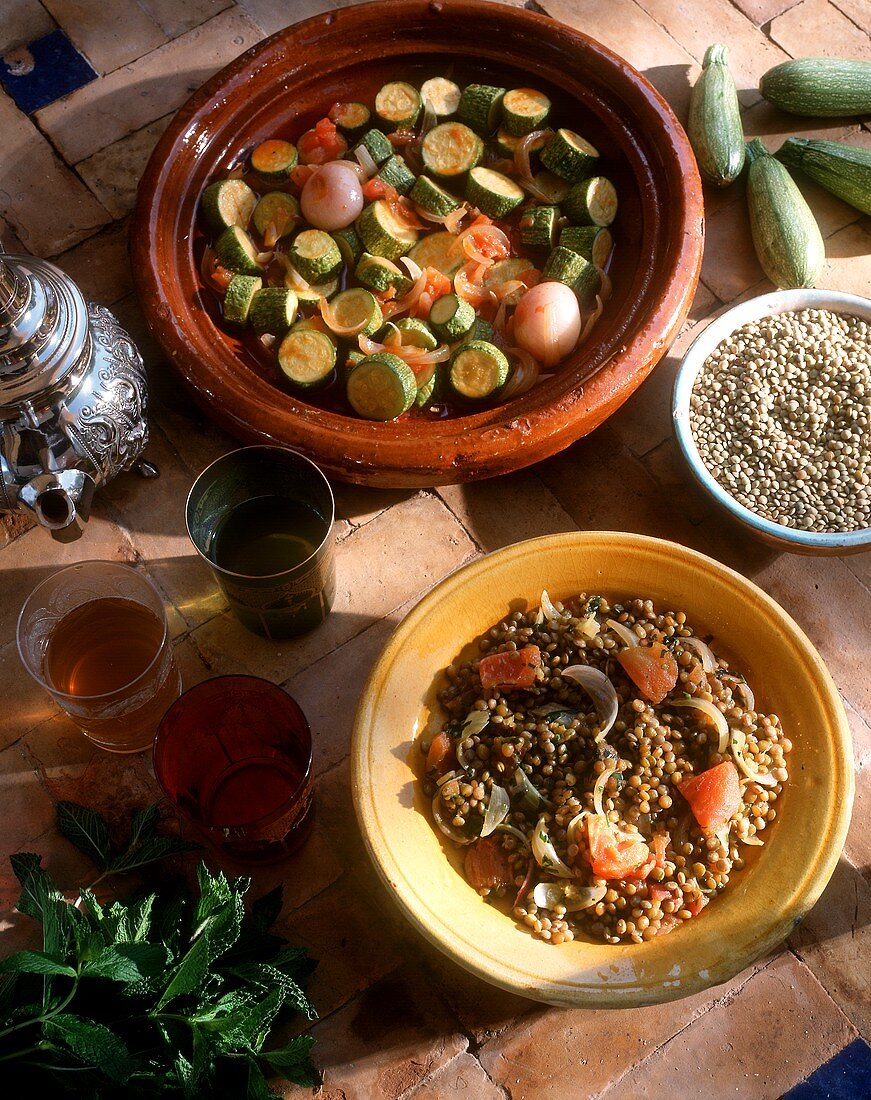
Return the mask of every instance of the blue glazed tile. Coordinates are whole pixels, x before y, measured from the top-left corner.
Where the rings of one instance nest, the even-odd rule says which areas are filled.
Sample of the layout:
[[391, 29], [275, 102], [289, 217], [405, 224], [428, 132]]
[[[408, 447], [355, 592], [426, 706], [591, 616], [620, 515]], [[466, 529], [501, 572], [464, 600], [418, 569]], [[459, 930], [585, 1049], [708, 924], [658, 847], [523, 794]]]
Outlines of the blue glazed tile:
[[29, 114], [95, 80], [98, 76], [86, 59], [79, 53], [62, 30], [57, 30], [11, 52], [0, 60], [0, 82], [22, 111]]
[[782, 1100], [869, 1100], [871, 1096], [871, 1047], [861, 1037], [849, 1045], [815, 1071], [809, 1078], [786, 1093]]

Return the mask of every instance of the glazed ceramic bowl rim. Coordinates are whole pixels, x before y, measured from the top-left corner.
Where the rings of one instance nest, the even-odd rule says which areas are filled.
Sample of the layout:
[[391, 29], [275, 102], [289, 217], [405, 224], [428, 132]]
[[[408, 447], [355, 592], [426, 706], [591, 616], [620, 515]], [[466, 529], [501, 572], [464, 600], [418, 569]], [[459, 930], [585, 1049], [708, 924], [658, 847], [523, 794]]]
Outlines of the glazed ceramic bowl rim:
[[[425, 596], [397, 627], [374, 666], [362, 694], [355, 721], [351, 757], [353, 802], [365, 845], [384, 884], [405, 915], [427, 940], [472, 974], [517, 994], [554, 1004], [599, 1007], [626, 1007], [652, 1004], [693, 994], [729, 979], [781, 942], [816, 901], [836, 868], [846, 837], [853, 799], [854, 779], [851, 735], [839, 693], [824, 663], [802, 630], [772, 598], [740, 574], [698, 552], [665, 540], [628, 533], [591, 531], [551, 535], [518, 543], [477, 559], [454, 572]], [[552, 976], [537, 970], [534, 977], [517, 962], [487, 953], [488, 949], [451, 926], [419, 892], [413, 868], [403, 865], [391, 845], [391, 833], [384, 830], [379, 806], [390, 803], [396, 792], [377, 786], [376, 742], [384, 750], [383, 719], [379, 722], [378, 704], [392, 694], [407, 695], [410, 686], [417, 699], [416, 684], [390, 682], [406, 648], [413, 648], [419, 627], [440, 603], [448, 608], [473, 601], [475, 589], [504, 564], [509, 571], [552, 551], [554, 558], [584, 550], [607, 561], [623, 553], [657, 558], [678, 555], [687, 570], [716, 575], [718, 583], [737, 601], [758, 605], [782, 641], [780, 646], [800, 662], [826, 720], [828, 754], [838, 780], [827, 789], [824, 820], [818, 822], [805, 860], [784, 884], [776, 905], [765, 907], [739, 926], [742, 932], [733, 952], [717, 959], [711, 941], [697, 939], [704, 933], [690, 928], [694, 938], [683, 945], [706, 952], [680, 981], [616, 986], [598, 985], [558, 977], [558, 963]], [[453, 907], [474, 920], [471, 891], [468, 898]], [[397, 746], [417, 733], [387, 734], [391, 746]], [[517, 940], [517, 959], [523, 959], [524, 944]], [[472, 640], [461, 633], [456, 649]], [[433, 828], [421, 813], [422, 827]], [[399, 812], [420, 813], [412, 807]]]
[[[205, 83], [179, 111], [156, 147], [142, 178], [131, 230], [134, 277], [149, 327], [166, 352], [166, 356], [213, 418], [245, 443], [276, 442], [303, 450], [335, 478], [367, 484], [422, 486], [482, 478], [518, 468], [557, 452], [606, 417], [641, 384], [677, 332], [689, 308], [701, 261], [703, 214], [698, 173], [686, 135], [668, 104], [645, 77], [612, 51], [583, 34], [535, 12], [478, 0], [392, 0], [392, 4], [363, 4], [310, 18], [259, 42]], [[448, 35], [469, 18], [500, 32], [484, 42], [464, 42], [462, 56], [538, 72], [519, 44], [546, 43], [549, 57], [570, 58], [569, 76], [550, 75], [576, 99], [585, 65], [597, 75], [587, 105], [615, 130], [615, 142], [635, 179], [644, 212], [641, 257], [633, 268], [623, 308], [600, 326], [601, 336], [564, 363], [567, 370], [501, 406], [456, 418], [425, 422], [425, 433], [402, 422], [381, 424], [318, 409], [281, 390], [252, 370], [239, 383], [238, 357], [226, 341], [211, 341], [212, 323], [195, 317], [195, 297], [201, 287], [187, 241], [200, 176], [190, 175], [197, 163], [216, 163], [230, 137], [231, 122], [254, 130], [263, 111], [264, 91], [244, 93], [254, 79], [277, 68], [287, 86], [302, 82], [300, 66], [280, 68], [289, 56], [348, 40], [359, 20], [369, 34], [376, 24], [383, 28], [385, 49], [398, 56], [447, 50]], [[437, 19], [445, 26], [412, 48], [396, 31], [404, 23], [423, 36]], [[334, 61], [337, 74], [351, 69], [352, 42]]]
[[738, 520], [763, 536], [810, 550], [853, 550], [871, 545], [871, 526], [848, 532], [805, 532], [768, 520], [740, 503], [713, 477], [701, 457], [690, 427], [689, 408], [693, 386], [707, 358], [720, 343], [745, 324], [785, 312], [804, 309], [825, 309], [840, 313], [852, 313], [871, 323], [871, 299], [852, 294], [821, 289], [794, 289], [776, 291], [754, 297], [731, 308], [710, 323], [695, 339], [681, 361], [674, 384], [672, 414], [675, 433], [681, 451], [692, 473], [701, 486], [724, 508]]

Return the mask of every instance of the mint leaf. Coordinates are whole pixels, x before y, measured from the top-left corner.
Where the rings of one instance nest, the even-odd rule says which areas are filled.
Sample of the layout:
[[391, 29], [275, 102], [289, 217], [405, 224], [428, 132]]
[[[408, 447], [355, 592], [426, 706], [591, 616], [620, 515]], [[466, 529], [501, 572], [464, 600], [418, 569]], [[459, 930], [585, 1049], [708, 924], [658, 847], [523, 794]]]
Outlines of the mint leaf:
[[274, 1071], [287, 1080], [304, 1087], [316, 1087], [322, 1084], [320, 1074], [311, 1063], [310, 1053], [315, 1041], [311, 1036], [303, 1035], [292, 1039], [284, 1047], [271, 1051], [260, 1051], [260, 1057], [265, 1060]]
[[113, 1081], [122, 1084], [126, 1083], [137, 1067], [125, 1043], [107, 1027], [92, 1020], [62, 1012], [43, 1022], [43, 1036], [51, 1042], [61, 1044], [74, 1054], [82, 1064], [98, 1069]]
[[204, 933], [193, 945], [182, 959], [157, 1004], [157, 1009], [161, 1010], [175, 998], [199, 990], [209, 970], [211, 959], [211, 946], [208, 935]]
[[240, 1049], [259, 1050], [266, 1038], [272, 1022], [282, 1006], [284, 998], [282, 989], [273, 989], [262, 1001], [245, 1007], [238, 1012], [228, 1016], [218, 1017], [203, 1026], [204, 1030], [213, 1033], [221, 1051], [225, 1053], [231, 1053]]
[[153, 835], [160, 817], [158, 801], [134, 813], [131, 821], [129, 846], [132, 847]]
[[269, 1086], [258, 1064], [252, 1058], [249, 1062], [249, 1072], [245, 1100], [274, 1100], [279, 1096]]
[[288, 1004], [311, 1020], [317, 1018], [317, 1014], [300, 986], [289, 976], [273, 965], [266, 963], [252, 963], [235, 967], [230, 972], [264, 989], [276, 987], [281, 989]]
[[255, 929], [262, 933], [267, 933], [280, 915], [283, 904], [283, 886], [280, 884], [271, 891], [255, 900], [251, 908], [251, 921]]
[[83, 976], [104, 978], [109, 980], [128, 983], [135, 982], [158, 975], [164, 971], [167, 960], [167, 952], [163, 944], [141, 943], [121, 943], [104, 948], [97, 956], [86, 963], [82, 971]]
[[111, 861], [106, 869], [111, 875], [135, 869], [177, 853], [199, 849], [201, 845], [174, 837], [149, 837], [134, 845]]
[[137, 902], [131, 905], [128, 910], [128, 922], [131, 942], [142, 942], [147, 940], [151, 925], [153, 906], [157, 895], [152, 894], [142, 898]]
[[104, 818], [96, 812], [79, 804], [69, 801], [62, 801], [57, 804], [57, 825], [60, 832], [95, 863], [102, 870], [106, 870], [110, 859], [111, 851], [108, 827]]
[[17, 973], [27, 973], [49, 975], [61, 975], [76, 978], [76, 971], [57, 957], [41, 951], [23, 950], [3, 960], [0, 964], [0, 973], [12, 974]]
[[64, 957], [69, 947], [69, 923], [67, 913], [68, 907], [62, 897], [41, 865], [41, 857], [32, 853], [18, 853], [10, 857], [10, 864], [22, 887], [22, 893], [16, 905], [21, 913], [42, 921], [43, 927], [43, 948], [49, 955]]

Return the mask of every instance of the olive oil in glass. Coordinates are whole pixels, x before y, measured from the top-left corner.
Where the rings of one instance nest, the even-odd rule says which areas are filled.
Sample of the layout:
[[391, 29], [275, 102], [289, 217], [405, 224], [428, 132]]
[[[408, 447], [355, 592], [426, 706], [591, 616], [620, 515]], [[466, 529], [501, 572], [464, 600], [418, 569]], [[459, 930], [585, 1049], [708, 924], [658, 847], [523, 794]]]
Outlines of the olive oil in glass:
[[300, 565], [313, 555], [323, 540], [325, 524], [321, 516], [305, 503], [286, 497], [268, 495], [249, 500], [234, 507], [220, 521], [213, 536], [211, 557], [219, 567], [230, 572], [250, 577], [274, 576]]

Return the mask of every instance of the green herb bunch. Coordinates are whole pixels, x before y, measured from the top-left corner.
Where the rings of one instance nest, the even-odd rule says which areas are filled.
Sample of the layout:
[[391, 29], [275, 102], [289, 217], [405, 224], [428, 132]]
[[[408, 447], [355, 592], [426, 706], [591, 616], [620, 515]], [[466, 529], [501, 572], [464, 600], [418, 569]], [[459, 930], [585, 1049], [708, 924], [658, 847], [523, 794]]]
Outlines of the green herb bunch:
[[[317, 1085], [320, 1079], [309, 1058], [313, 1039], [302, 1034], [276, 1049], [263, 1049], [273, 1026], [294, 1011], [310, 1019], [317, 1017], [301, 985], [314, 966], [305, 949], [290, 947], [270, 930], [282, 907], [281, 886], [258, 900], [247, 913], [242, 902], [251, 882], [248, 878], [229, 879], [198, 865], [196, 897], [183, 885], [102, 906], [90, 888], [83, 888], [75, 904], [66, 902], [34, 853], [19, 853], [10, 860], [23, 889], [17, 909], [43, 923], [43, 950], [23, 950], [0, 962], [0, 1068], [5, 1096], [22, 1096], [39, 1087], [86, 1100], [164, 1096], [258, 1100], [275, 1095], [264, 1076], [270, 1072], [300, 1085]], [[133, 819], [129, 846], [117, 856], [112, 854], [106, 821], [92, 811], [69, 802], [57, 807], [60, 831], [97, 862], [102, 879], [196, 845], [156, 835], [157, 805], [139, 811]]]

